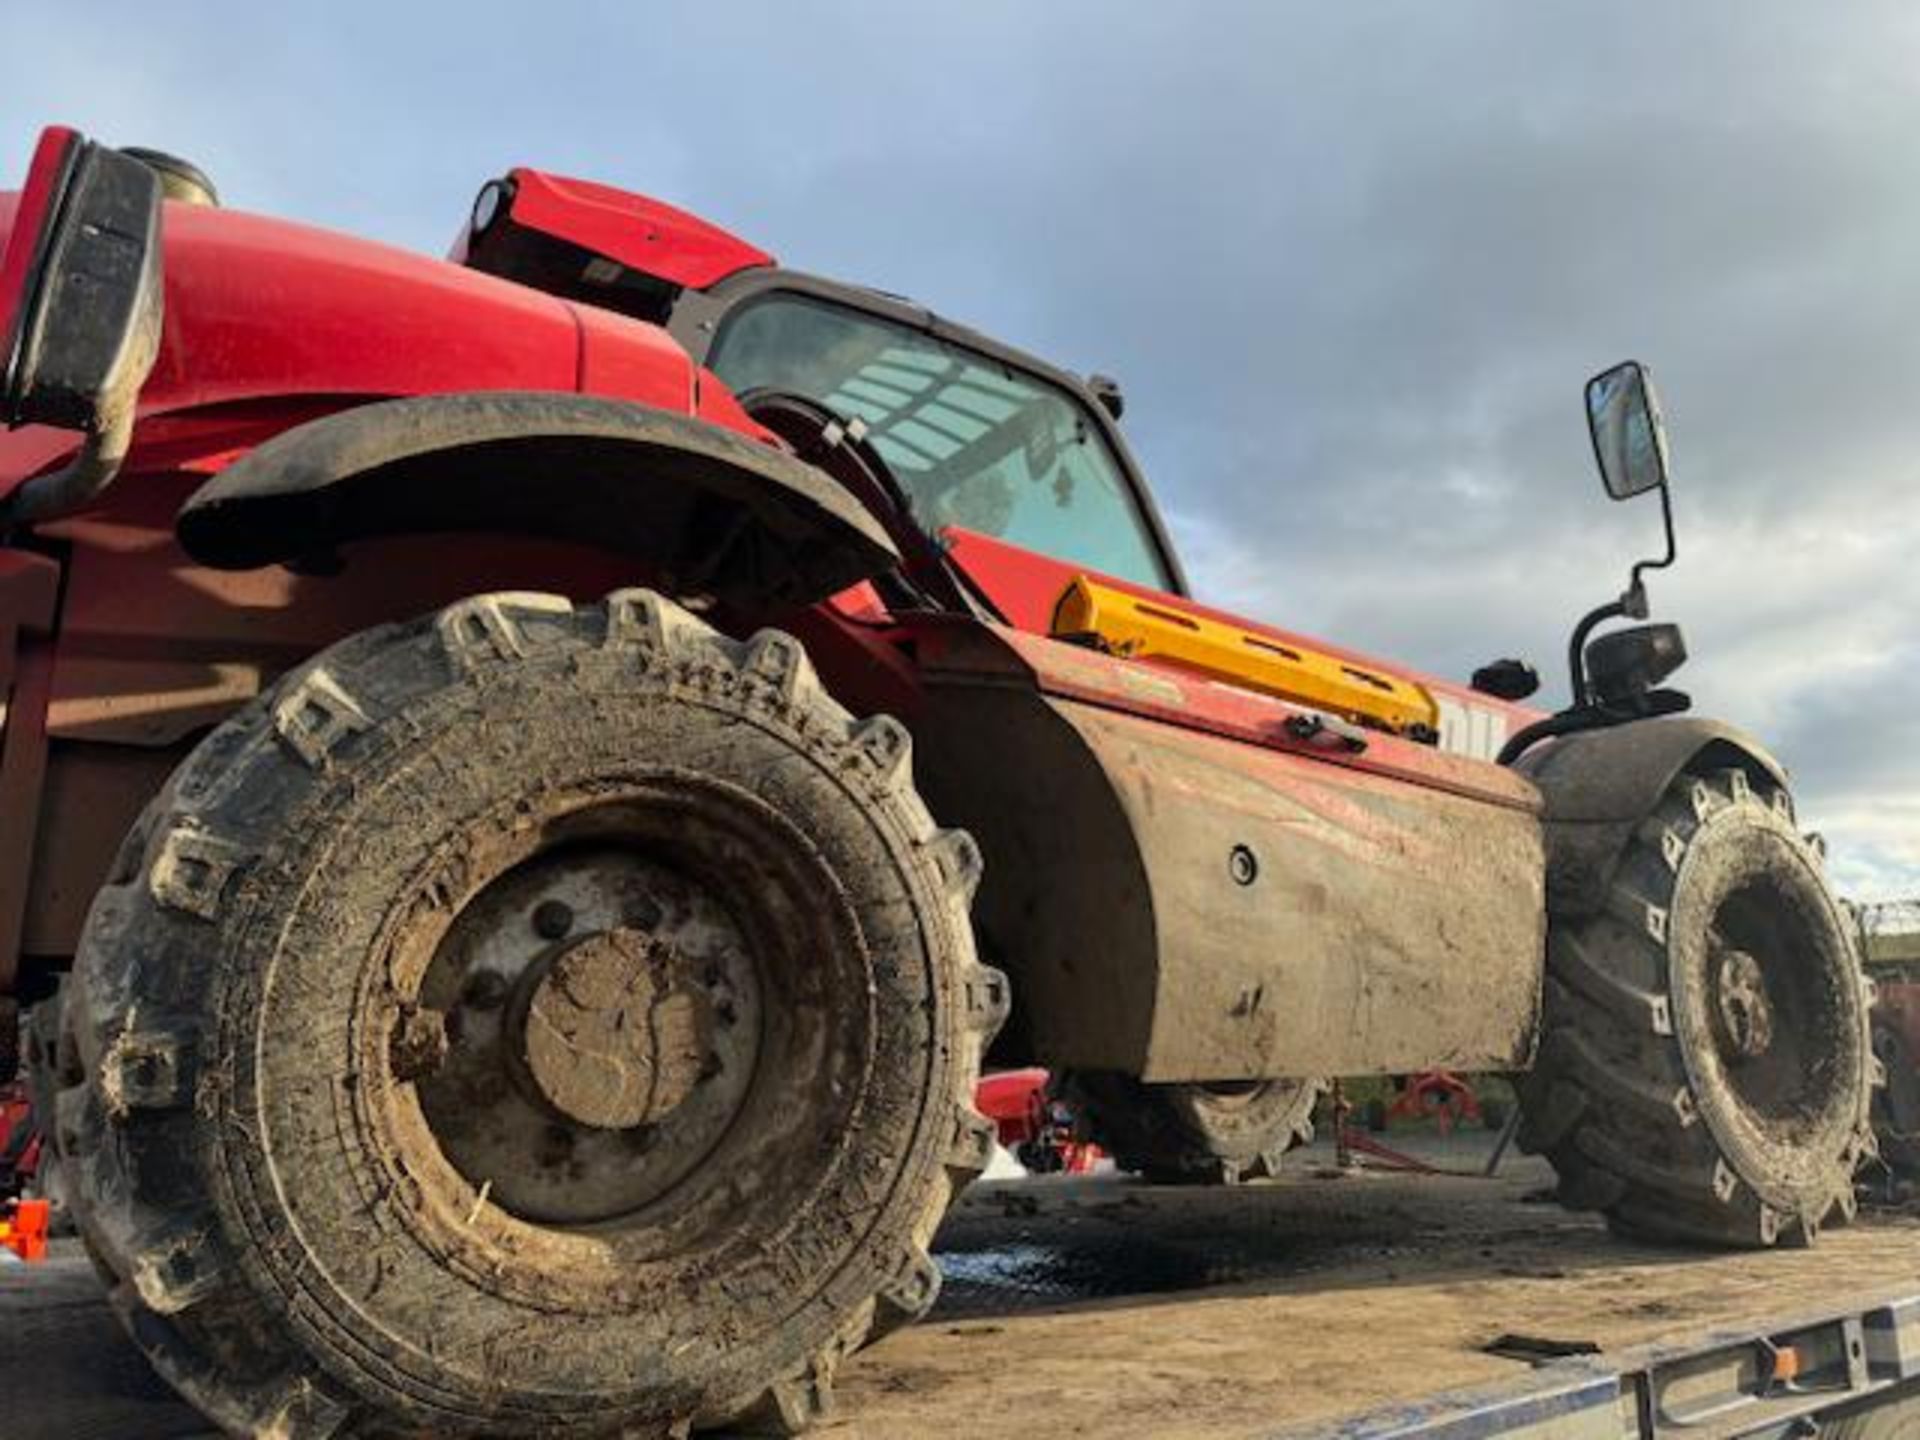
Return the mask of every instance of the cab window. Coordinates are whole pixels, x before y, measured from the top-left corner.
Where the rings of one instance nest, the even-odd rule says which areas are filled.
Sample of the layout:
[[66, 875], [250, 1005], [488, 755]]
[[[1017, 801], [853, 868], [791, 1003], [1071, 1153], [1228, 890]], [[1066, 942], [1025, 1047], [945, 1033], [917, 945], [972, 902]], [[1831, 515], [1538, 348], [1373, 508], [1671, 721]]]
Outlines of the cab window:
[[955, 525], [1155, 589], [1168, 589], [1169, 579], [1143, 515], [1116, 457], [1077, 397], [1042, 379], [983, 354], [830, 302], [776, 293], [747, 304], [724, 321], [707, 364], [737, 394], [765, 387], [799, 393], [868, 428], [868, 438], [910, 499], [915, 519], [932, 532]]

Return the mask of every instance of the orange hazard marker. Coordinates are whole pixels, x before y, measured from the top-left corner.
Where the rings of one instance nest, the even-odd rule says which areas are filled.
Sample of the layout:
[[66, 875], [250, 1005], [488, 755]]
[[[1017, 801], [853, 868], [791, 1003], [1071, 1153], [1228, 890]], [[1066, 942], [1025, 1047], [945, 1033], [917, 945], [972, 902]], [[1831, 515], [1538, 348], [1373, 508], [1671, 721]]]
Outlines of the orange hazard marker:
[[10, 1249], [24, 1261], [35, 1262], [45, 1258], [49, 1225], [50, 1205], [46, 1199], [26, 1199], [11, 1202], [4, 1216], [0, 1216], [0, 1248]]

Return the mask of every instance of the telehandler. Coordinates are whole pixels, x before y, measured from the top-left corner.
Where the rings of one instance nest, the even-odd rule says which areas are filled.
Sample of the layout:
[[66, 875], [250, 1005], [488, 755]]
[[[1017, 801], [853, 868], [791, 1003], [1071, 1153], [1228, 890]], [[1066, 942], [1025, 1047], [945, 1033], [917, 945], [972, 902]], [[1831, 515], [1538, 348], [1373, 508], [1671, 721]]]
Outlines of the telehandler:
[[1645, 571], [1673, 560], [1665, 439], [1647, 373], [1627, 363], [1586, 388], [1595, 455], [1612, 497], [1659, 494], [1668, 549], [1573, 631], [1569, 706], [1530, 711], [1531, 668], [1505, 660], [1458, 684], [1197, 603], [1118, 426], [1122, 397], [888, 294], [794, 272], [721, 228], [639, 195], [524, 168], [486, 184], [446, 261], [224, 207], [195, 166], [53, 127], [0, 211], [0, 995], [30, 1012], [27, 1052], [78, 1223], [133, 1338], [174, 1386], [234, 1435], [635, 1435], [802, 1428], [821, 1413], [842, 1356], [926, 1312], [940, 1284], [929, 1241], [994, 1140], [971, 1098], [981, 1060], [1067, 1072], [1102, 1141], [1131, 1165], [1223, 1179], [1265, 1171], [1306, 1132], [1319, 1077], [1441, 1069], [1525, 1072], [1523, 1144], [1552, 1157], [1564, 1198], [1634, 1233], [1718, 1245], [1803, 1243], [1853, 1210], [1852, 1172], [1872, 1148], [1867, 993], [1847, 925], [1795, 820], [1786, 773], [1760, 744], [1662, 685], [1685, 655], [1678, 628], [1646, 621]]

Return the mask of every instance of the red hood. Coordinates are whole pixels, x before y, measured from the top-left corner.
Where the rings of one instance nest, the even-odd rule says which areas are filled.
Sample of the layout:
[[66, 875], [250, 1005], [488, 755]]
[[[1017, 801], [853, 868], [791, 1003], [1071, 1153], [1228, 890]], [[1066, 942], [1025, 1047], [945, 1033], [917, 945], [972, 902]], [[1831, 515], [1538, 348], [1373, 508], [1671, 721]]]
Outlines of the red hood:
[[[515, 389], [585, 390], [691, 414], [696, 404], [696, 370], [688, 356], [659, 328], [566, 301], [438, 259], [304, 225], [228, 210], [168, 202], [163, 219], [165, 331], [157, 363], [141, 393], [139, 445], [178, 427], [150, 425], [154, 417], [245, 402], [283, 401], [321, 408], [373, 398], [456, 390]], [[32, 427], [0, 436], [0, 493], [75, 444], [71, 434]], [[20, 196], [0, 191], [0, 246], [9, 235]]]

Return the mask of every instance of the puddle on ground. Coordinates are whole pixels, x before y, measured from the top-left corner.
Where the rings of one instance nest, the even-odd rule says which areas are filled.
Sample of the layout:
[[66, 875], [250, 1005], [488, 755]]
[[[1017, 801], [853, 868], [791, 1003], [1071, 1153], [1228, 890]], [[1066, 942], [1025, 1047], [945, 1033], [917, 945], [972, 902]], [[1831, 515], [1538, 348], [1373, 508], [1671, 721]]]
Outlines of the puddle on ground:
[[935, 1315], [948, 1318], [1228, 1285], [1272, 1276], [1299, 1268], [1292, 1262], [1292, 1246], [1263, 1235], [1257, 1245], [1222, 1243], [1223, 1236], [1196, 1237], [1190, 1245], [1118, 1234], [1080, 1237], [1042, 1243], [1018, 1240], [990, 1247], [936, 1251], [944, 1280]]

